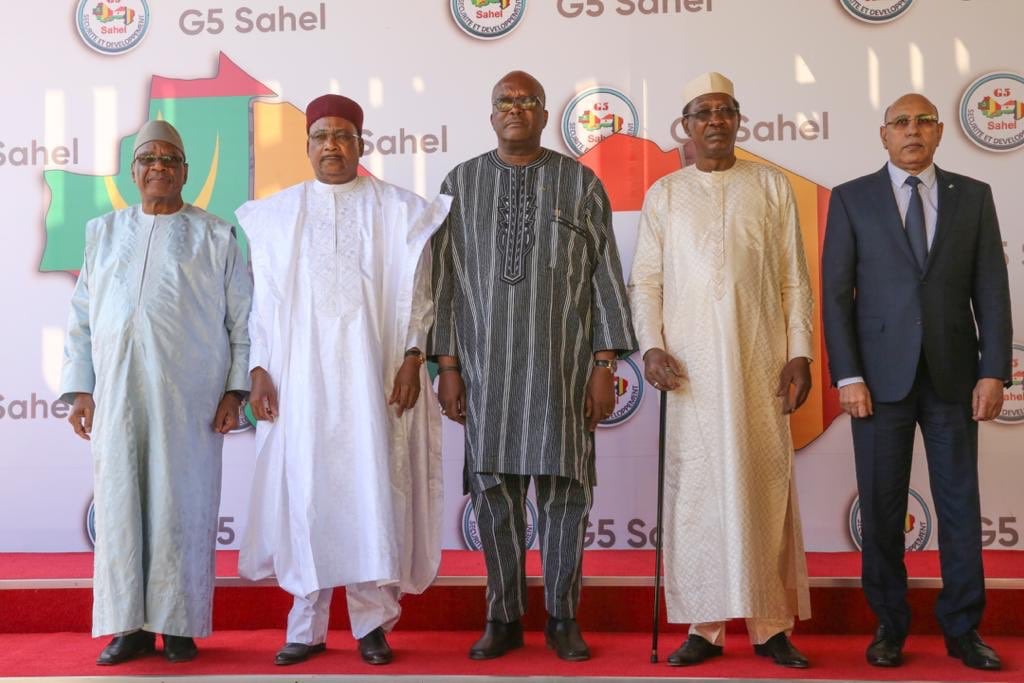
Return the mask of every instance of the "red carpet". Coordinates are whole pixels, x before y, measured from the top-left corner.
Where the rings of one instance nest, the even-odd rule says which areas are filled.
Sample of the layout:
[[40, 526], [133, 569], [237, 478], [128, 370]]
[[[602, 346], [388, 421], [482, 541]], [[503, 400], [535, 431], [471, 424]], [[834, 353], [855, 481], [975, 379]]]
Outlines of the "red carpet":
[[897, 669], [881, 669], [868, 666], [863, 659], [866, 638], [849, 636], [797, 636], [794, 641], [811, 661], [812, 667], [803, 671], [788, 670], [754, 655], [745, 637], [730, 636], [725, 655], [693, 668], [671, 668], [663, 660], [680, 643], [678, 638], [665, 639], [660, 648], [661, 664], [649, 664], [650, 635], [634, 633], [587, 633], [594, 657], [588, 662], [564, 663], [545, 648], [541, 632], [527, 632], [526, 647], [496, 660], [473, 663], [465, 655], [476, 633], [412, 631], [398, 630], [389, 639], [397, 655], [393, 664], [381, 668], [362, 664], [349, 633], [338, 631], [330, 633], [328, 651], [292, 668], [272, 665], [273, 654], [283, 641], [281, 630], [225, 631], [199, 642], [200, 656], [192, 663], [171, 665], [157, 655], [115, 667], [97, 667], [92, 663], [106, 640], [93, 640], [84, 634], [0, 635], [0, 671], [4, 676], [271, 675], [442, 675], [569, 676], [591, 677], [602, 676], [696, 676], [712, 678], [771, 678], [948, 681], [1023, 681], [1024, 639], [997, 637], [987, 639], [1003, 656], [1004, 670], [990, 673], [971, 670], [944, 654], [940, 638], [923, 636], [908, 639], [905, 665]]
[[[237, 579], [237, 553], [224, 551], [217, 554], [219, 584], [215, 594], [213, 637], [200, 642], [201, 656], [191, 664], [171, 665], [158, 656], [116, 667], [95, 667], [94, 660], [107, 639], [90, 639], [92, 553], [0, 555], [0, 676], [244, 675], [412, 675], [601, 676], [964, 681], [1024, 681], [1024, 589], [1016, 579], [1024, 578], [1024, 552], [985, 552], [986, 575], [1001, 587], [991, 588], [982, 633], [1003, 657], [1005, 669], [994, 674], [972, 671], [945, 654], [932, 609], [938, 591], [931, 580], [939, 574], [937, 552], [908, 553], [914, 635], [908, 642], [906, 665], [894, 671], [867, 666], [863, 654], [875, 623], [857, 583], [860, 559], [857, 553], [809, 553], [813, 619], [798, 623], [794, 642], [813, 661], [811, 670], [789, 671], [753, 654], [739, 620], [731, 623], [726, 656], [694, 668], [669, 668], [663, 660], [683, 640], [686, 626], [665, 624], [662, 610], [661, 665], [649, 664], [653, 551], [590, 551], [584, 555], [585, 588], [578, 618], [595, 656], [587, 663], [564, 663], [544, 648], [542, 629], [545, 617], [541, 587], [532, 577], [526, 617], [527, 647], [493, 662], [470, 662], [465, 653], [481, 630], [484, 612], [483, 561], [480, 552], [445, 551], [439, 580], [423, 595], [405, 597], [399, 630], [389, 638], [398, 655], [391, 667], [371, 667], [360, 662], [347, 627], [344, 599], [339, 594], [334, 603], [329, 651], [295, 668], [274, 667], [273, 654], [281, 644], [291, 597], [273, 585], [255, 585]], [[539, 557], [533, 551], [527, 560], [530, 577], [540, 575]]]

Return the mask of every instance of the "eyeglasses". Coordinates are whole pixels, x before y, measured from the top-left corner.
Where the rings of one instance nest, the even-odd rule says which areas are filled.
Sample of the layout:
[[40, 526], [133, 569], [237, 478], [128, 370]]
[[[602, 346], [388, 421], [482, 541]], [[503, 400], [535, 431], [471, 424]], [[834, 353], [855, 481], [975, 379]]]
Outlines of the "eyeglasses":
[[540, 108], [542, 109], [544, 105], [543, 100], [537, 96], [527, 95], [529, 96], [511, 97], [504, 96], [496, 98], [493, 102], [494, 109], [499, 112], [506, 112], [510, 111], [515, 107], [528, 111]]
[[901, 115], [890, 121], [884, 122], [884, 126], [891, 126], [899, 131], [907, 128], [912, 120], [919, 128], [929, 128], [935, 126], [939, 121], [939, 116], [932, 114], [920, 114], [912, 117]]
[[135, 161], [143, 166], [148, 167], [155, 165], [158, 160], [162, 166], [170, 168], [178, 168], [184, 161], [183, 156], [173, 155], [142, 154], [136, 157]]
[[716, 113], [723, 119], [734, 119], [739, 113], [739, 109], [731, 107], [719, 107], [711, 109], [704, 109], [694, 112], [682, 114], [684, 118], [694, 118], [700, 122], [705, 123], [709, 122]]
[[324, 130], [319, 130], [309, 135], [309, 139], [317, 146], [323, 146], [329, 140], [336, 144], [340, 145], [351, 144], [360, 139], [360, 135], [340, 129], [330, 130]]

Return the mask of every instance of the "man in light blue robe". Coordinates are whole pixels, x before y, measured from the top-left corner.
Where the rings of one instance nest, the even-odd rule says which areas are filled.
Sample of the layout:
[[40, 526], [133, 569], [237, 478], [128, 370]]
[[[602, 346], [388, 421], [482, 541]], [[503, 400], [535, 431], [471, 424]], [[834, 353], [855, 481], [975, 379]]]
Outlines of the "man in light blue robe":
[[62, 399], [73, 405], [68, 419], [79, 436], [92, 442], [96, 538], [94, 578], [93, 636], [115, 635], [96, 660], [99, 665], [117, 664], [155, 651], [155, 633], [163, 634], [164, 656], [173, 663], [191, 660], [197, 653], [193, 639], [211, 632], [215, 547], [220, 494], [222, 437], [237, 423], [241, 401], [249, 390], [247, 324], [253, 286], [231, 225], [199, 208], [184, 203], [180, 192], [189, 175], [181, 138], [169, 123], [151, 120], [138, 132], [131, 172], [141, 194], [141, 204], [110, 212], [87, 223], [85, 256], [72, 299], [61, 384]]

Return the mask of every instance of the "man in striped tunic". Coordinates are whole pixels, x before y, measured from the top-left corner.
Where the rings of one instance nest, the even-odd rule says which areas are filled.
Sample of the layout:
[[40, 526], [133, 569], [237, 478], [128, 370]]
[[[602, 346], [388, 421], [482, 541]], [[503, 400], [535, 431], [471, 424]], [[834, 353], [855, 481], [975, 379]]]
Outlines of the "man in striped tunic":
[[575, 621], [581, 583], [582, 548], [595, 481], [594, 428], [614, 410], [615, 358], [636, 348], [611, 219], [611, 209], [603, 187], [593, 172], [572, 159], [540, 146], [541, 135], [548, 118], [542, 85], [528, 73], [510, 72], [493, 88], [491, 122], [497, 136], [498, 148], [457, 166], [444, 181], [441, 192], [454, 196], [451, 213], [433, 240], [433, 284], [436, 318], [429, 349], [439, 364], [439, 396], [444, 414], [465, 426], [464, 490], [472, 496], [488, 571], [486, 632], [468, 653], [471, 659], [491, 659], [523, 645], [520, 619], [526, 608], [525, 550], [525, 501], [531, 476], [535, 482], [547, 612], [546, 642], [563, 660], [587, 660], [590, 654]]

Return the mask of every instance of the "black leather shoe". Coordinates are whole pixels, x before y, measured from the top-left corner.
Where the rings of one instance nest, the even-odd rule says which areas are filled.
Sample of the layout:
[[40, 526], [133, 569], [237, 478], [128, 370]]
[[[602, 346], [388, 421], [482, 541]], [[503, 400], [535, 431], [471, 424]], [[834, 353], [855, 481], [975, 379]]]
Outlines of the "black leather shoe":
[[948, 655], [958, 658], [968, 667], [985, 670], [997, 670], [1001, 668], [1001, 662], [995, 651], [983, 641], [975, 629], [971, 629], [967, 633], [955, 638], [946, 636], [945, 641]]
[[715, 645], [697, 634], [690, 634], [681, 646], [667, 657], [667, 663], [671, 666], [688, 666], [698, 664], [712, 657], [721, 656], [723, 652], [722, 646]]
[[523, 647], [523, 635], [521, 623], [517, 620], [509, 623], [488, 620], [483, 635], [471, 648], [469, 652], [469, 658], [476, 660], [485, 660], [499, 657], [511, 650]]
[[165, 658], [172, 663], [181, 663], [193, 660], [198, 655], [198, 650], [193, 639], [189, 637], [176, 636], [163, 634], [163, 653]]
[[548, 647], [554, 649], [558, 657], [567, 661], [584, 661], [590, 659], [590, 651], [583, 638], [575, 619], [560, 619], [549, 617], [545, 630], [545, 639]]
[[326, 643], [321, 643], [310, 645], [299, 643], [287, 643], [276, 653], [274, 663], [281, 666], [297, 664], [306, 661], [311, 655], [322, 652], [326, 649]]
[[393, 657], [391, 649], [387, 642], [383, 629], [379, 627], [358, 640], [358, 650], [364, 662], [373, 665], [381, 665], [390, 663]]
[[876, 631], [874, 638], [866, 651], [866, 659], [869, 664], [880, 667], [896, 667], [902, 665], [902, 653], [903, 641], [891, 635], [885, 625], [880, 625]]
[[114, 665], [142, 656], [155, 653], [155, 633], [139, 630], [128, 634], [114, 637], [102, 651], [97, 659], [96, 664], [101, 666]]
[[758, 656], [771, 657], [776, 664], [791, 668], [807, 668], [809, 664], [808, 660], [794, 647], [785, 633], [781, 632], [776, 634], [763, 644], [754, 645], [754, 651]]

